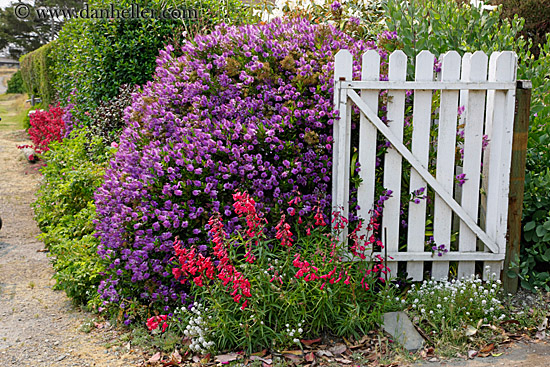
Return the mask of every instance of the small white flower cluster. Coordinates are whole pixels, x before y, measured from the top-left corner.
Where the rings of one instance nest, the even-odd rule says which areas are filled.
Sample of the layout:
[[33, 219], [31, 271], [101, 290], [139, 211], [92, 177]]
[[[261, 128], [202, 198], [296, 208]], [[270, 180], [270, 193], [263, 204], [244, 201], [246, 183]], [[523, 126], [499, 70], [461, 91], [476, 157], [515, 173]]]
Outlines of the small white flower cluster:
[[295, 344], [300, 344], [300, 338], [303, 332], [302, 326], [304, 321], [300, 321], [302, 322], [299, 322], [296, 329], [295, 328], [291, 328], [289, 324], [284, 325], [286, 326], [286, 333], [290, 340], [292, 337], [292, 342]]
[[208, 310], [203, 307], [202, 304], [195, 302], [192, 307], [190, 311], [192, 315], [191, 316], [189, 322], [184, 331], [184, 335], [191, 338], [191, 344], [189, 347], [192, 351], [201, 353], [205, 352], [209, 350], [214, 346], [214, 342], [208, 340], [209, 331], [205, 320], [203, 319], [202, 314]]
[[489, 276], [485, 283], [478, 277], [473, 276], [467, 279], [463, 278], [459, 280], [425, 281], [417, 288], [410, 291], [408, 296], [413, 310], [421, 318], [428, 318], [433, 321], [439, 320], [455, 324], [477, 322], [482, 319], [486, 322], [501, 320], [505, 317], [498, 295], [501, 283], [495, 276]]

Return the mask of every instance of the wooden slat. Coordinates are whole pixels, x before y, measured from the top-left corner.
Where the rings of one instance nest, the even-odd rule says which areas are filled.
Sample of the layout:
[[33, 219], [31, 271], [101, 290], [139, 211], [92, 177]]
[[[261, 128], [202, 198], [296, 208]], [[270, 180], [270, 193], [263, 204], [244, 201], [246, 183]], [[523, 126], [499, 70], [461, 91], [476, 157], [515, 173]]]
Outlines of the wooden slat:
[[[399, 247], [400, 207], [402, 165], [402, 156], [393, 148], [389, 148], [384, 158], [384, 175], [383, 184], [385, 188], [392, 191], [392, 196], [385, 203], [382, 223], [382, 227], [387, 229], [387, 241], [385, 244], [388, 252], [397, 252]], [[402, 142], [403, 135], [405, 97], [405, 90], [388, 91], [388, 101], [387, 112], [388, 126], [397, 141]], [[392, 53], [389, 58], [389, 68], [388, 79], [392, 81], [404, 81], [406, 77], [407, 61], [407, 57], [403, 51], [399, 50]], [[388, 266], [392, 275], [396, 275], [397, 271], [397, 262], [388, 262]]]
[[[376, 128], [370, 124], [364, 114], [361, 114], [360, 119], [358, 160], [360, 164], [360, 169], [359, 176], [362, 180], [357, 192], [359, 209], [358, 216], [364, 219], [363, 228], [359, 235], [370, 235], [370, 233], [366, 233], [366, 226], [370, 218], [369, 210], [373, 209], [374, 203], [375, 186], [376, 182], [375, 177], [376, 162], [377, 132]], [[377, 81], [380, 79], [380, 58], [379, 53], [375, 50], [368, 50], [362, 57], [362, 80]], [[379, 90], [363, 90], [361, 93], [361, 99], [373, 110], [378, 110], [378, 104]]]
[[[334, 76], [335, 80], [334, 95], [334, 103], [339, 112], [339, 118], [334, 120], [333, 131], [334, 140], [333, 145], [332, 190], [332, 196], [333, 210], [339, 211], [343, 209], [343, 215], [347, 217], [349, 196], [349, 177], [350, 155], [349, 157], [351, 120], [349, 115], [351, 111], [346, 97], [347, 91], [340, 88], [340, 80], [352, 80], [352, 54], [347, 50], [340, 50], [335, 57], [335, 66]], [[340, 235], [340, 240], [345, 240], [345, 232]]]
[[513, 83], [505, 82], [441, 82], [437, 81], [425, 82], [403, 81], [382, 81], [378, 82], [370, 81], [354, 81], [350, 82], [342, 83], [342, 88], [351, 89], [366, 89], [415, 90], [421, 89], [428, 90], [508, 90], [514, 90], [515, 86]]
[[[496, 254], [488, 252], [474, 252], [470, 253], [450, 252], [441, 257], [434, 255], [433, 257], [431, 252], [415, 252], [411, 253], [407, 252], [398, 252], [396, 253], [388, 253], [388, 257], [393, 257], [395, 261], [409, 261], [413, 260], [418, 261], [433, 261], [434, 265], [439, 262], [458, 261], [503, 261], [505, 254]], [[385, 253], [374, 253], [374, 255], [380, 255], [384, 258]]]
[[[494, 239], [499, 246], [499, 252], [504, 254], [506, 246], [507, 201], [509, 189], [509, 180], [513, 129], [514, 101], [511, 97], [515, 98], [515, 92], [491, 91], [488, 99], [487, 114], [488, 125], [486, 130], [490, 140], [488, 153], [485, 158], [487, 167], [486, 181], [487, 179], [486, 230], [487, 234]], [[491, 54], [489, 73], [489, 81], [515, 81], [516, 57], [511, 51]], [[484, 267], [489, 267], [489, 274], [495, 273], [499, 275], [502, 267], [502, 262], [485, 262]]]
[[355, 91], [350, 90], [347, 97], [354, 102], [363, 112], [371, 123], [377, 127], [378, 131], [384, 135], [393, 146], [412, 166], [429, 185], [433, 188], [458, 216], [466, 226], [467, 225], [487, 246], [492, 251], [498, 252], [498, 246], [486, 234], [460, 205], [443, 189], [441, 185], [416, 158], [412, 154], [399, 139], [397, 139], [393, 133], [378, 117], [376, 113], [363, 103]]
[[[445, 90], [441, 92], [441, 100], [439, 118], [437, 150], [436, 167], [436, 177], [448, 194], [453, 196], [456, 137], [457, 125], [457, 115], [459, 91]], [[434, 239], [436, 245], [445, 245], [446, 249], [450, 250], [452, 210], [441, 198], [436, 192], [434, 207]], [[442, 56], [442, 70], [441, 75], [442, 81], [454, 82], [460, 80], [461, 62], [461, 56], [455, 51], [451, 51]], [[449, 261], [434, 263], [432, 269], [432, 277], [436, 279], [444, 278], [448, 276], [449, 266]], [[447, 258], [446, 254], [443, 258]]]
[[[464, 261], [460, 263], [459, 262], [457, 275], [459, 278], [464, 277], [468, 277], [475, 273], [475, 261], [466, 262], [468, 261]], [[468, 108], [469, 90], [460, 90], [460, 99], [459, 104], [464, 110], [459, 119], [459, 124], [463, 126], [465, 125]], [[464, 54], [462, 61], [461, 78], [462, 82], [467, 82], [469, 79], [472, 53], [469, 52]], [[462, 201], [462, 187], [455, 185], [457, 189], [455, 193], [456, 199]], [[457, 168], [456, 174], [463, 174], [463, 167], [461, 166]], [[459, 219], [457, 224], [455, 222], [456, 229], [459, 230], [461, 223]]]
[[[461, 206], [469, 215], [477, 223], [478, 215], [480, 188], [480, 176], [482, 147], [481, 147], [484, 123], [485, 111], [485, 102], [486, 92], [471, 90], [468, 94], [468, 108], [466, 112], [466, 122], [464, 130], [464, 147], [463, 170], [467, 180], [462, 187], [462, 195]], [[477, 81], [482, 82], [487, 79], [487, 66], [488, 58], [483, 52], [477, 51], [471, 56], [470, 65], [470, 73], [468, 81]], [[476, 235], [465, 223], [461, 223], [459, 235], [459, 251], [464, 252], [471, 252], [476, 251]], [[459, 266], [459, 277], [464, 272], [461, 268], [462, 262]], [[498, 252], [498, 248], [496, 245], [493, 251]], [[470, 268], [468, 273], [471, 274]]]
[[[414, 92], [413, 115], [412, 154], [414, 154], [420, 163], [427, 167], [430, 142], [431, 109], [432, 105], [432, 90], [418, 90]], [[408, 225], [407, 252], [421, 252], [424, 250], [425, 238], [426, 214], [426, 200], [421, 200], [418, 204], [409, 202]], [[434, 55], [427, 51], [422, 51], [417, 55], [416, 60], [415, 81], [431, 81], [433, 78], [433, 73]], [[407, 264], [407, 270], [408, 276], [413, 278], [414, 282], [423, 280], [423, 262], [419, 261], [409, 261]], [[409, 194], [421, 188], [427, 189], [427, 184], [415, 170], [411, 167]]]

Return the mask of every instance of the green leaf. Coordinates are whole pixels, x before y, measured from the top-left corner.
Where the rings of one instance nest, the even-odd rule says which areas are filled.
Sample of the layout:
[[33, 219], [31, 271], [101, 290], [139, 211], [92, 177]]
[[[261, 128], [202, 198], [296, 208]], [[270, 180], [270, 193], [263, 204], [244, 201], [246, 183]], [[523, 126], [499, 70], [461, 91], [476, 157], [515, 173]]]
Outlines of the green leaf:
[[543, 237], [548, 231], [543, 225], [538, 225], [536, 229], [536, 233], [539, 237]]
[[532, 221], [525, 224], [524, 229], [524, 231], [529, 231], [535, 228], [536, 224], [534, 221]]

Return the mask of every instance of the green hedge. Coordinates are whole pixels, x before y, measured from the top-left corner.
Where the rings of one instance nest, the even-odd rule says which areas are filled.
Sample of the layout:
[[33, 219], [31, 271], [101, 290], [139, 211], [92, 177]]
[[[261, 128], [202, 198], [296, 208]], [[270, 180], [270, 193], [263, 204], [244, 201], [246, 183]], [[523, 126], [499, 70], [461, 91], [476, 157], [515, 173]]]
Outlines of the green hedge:
[[[89, 124], [90, 116], [101, 101], [107, 101], [116, 96], [122, 85], [142, 85], [151, 79], [156, 66], [156, 58], [167, 43], [173, 44], [175, 39], [181, 38], [185, 32], [189, 34], [211, 28], [222, 21], [228, 23], [240, 23], [249, 18], [249, 7], [238, 0], [223, 1], [226, 7], [221, 9], [219, 0], [177, 0], [173, 1], [157, 0], [121, 0], [115, 6], [121, 9], [127, 9], [133, 4], [139, 4], [142, 8], [157, 9], [165, 7], [199, 9], [201, 16], [198, 20], [189, 21], [166, 19], [74, 19], [64, 25], [54, 49], [55, 72], [55, 86], [62, 104], [70, 98], [71, 102], [77, 106], [76, 117], [85, 125]], [[90, 8], [106, 8], [110, 2], [100, 0], [90, 2]]]
[[7, 83], [7, 89], [6, 93], [11, 94], [15, 94], [24, 93], [23, 81], [21, 75], [21, 71], [19, 70], [15, 73], [14, 73]]
[[52, 47], [56, 41], [53, 41], [41, 47], [34, 51], [24, 55], [20, 59], [20, 68], [24, 89], [28, 94], [32, 94], [40, 96], [44, 105], [49, 105], [55, 99], [55, 91], [52, 83], [53, 77], [53, 72]]

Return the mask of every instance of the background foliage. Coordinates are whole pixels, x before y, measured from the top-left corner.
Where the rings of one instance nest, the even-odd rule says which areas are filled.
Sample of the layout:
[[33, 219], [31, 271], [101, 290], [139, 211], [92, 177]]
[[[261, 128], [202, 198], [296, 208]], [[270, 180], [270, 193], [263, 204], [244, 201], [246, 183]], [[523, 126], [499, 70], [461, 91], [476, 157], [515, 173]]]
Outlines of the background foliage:
[[41, 170], [44, 180], [37, 194], [37, 200], [34, 204], [35, 218], [43, 234], [41, 235], [52, 257], [57, 289], [63, 289], [76, 303], [84, 303], [97, 296], [97, 287], [103, 267], [101, 260], [97, 254], [98, 241], [93, 235], [95, 229], [93, 221], [96, 217], [93, 195], [102, 182], [106, 164], [114, 149], [104, 147], [102, 139], [91, 137], [83, 131], [72, 133], [71, 139], [66, 139], [62, 142], [52, 142], [43, 157], [48, 162]]
[[30, 95], [40, 96], [42, 99], [41, 105], [48, 106], [55, 98], [56, 93], [53, 86], [54, 70], [55, 66], [52, 57], [52, 52], [55, 42], [51, 42], [30, 53], [23, 55], [20, 59], [20, 69], [25, 91]]
[[6, 93], [11, 94], [15, 94], [24, 93], [24, 88], [23, 81], [21, 76], [21, 72], [19, 69], [18, 71], [14, 73], [7, 83], [7, 88]]

